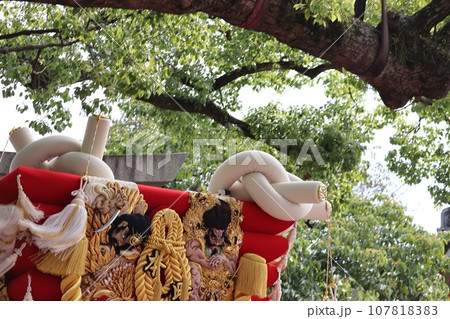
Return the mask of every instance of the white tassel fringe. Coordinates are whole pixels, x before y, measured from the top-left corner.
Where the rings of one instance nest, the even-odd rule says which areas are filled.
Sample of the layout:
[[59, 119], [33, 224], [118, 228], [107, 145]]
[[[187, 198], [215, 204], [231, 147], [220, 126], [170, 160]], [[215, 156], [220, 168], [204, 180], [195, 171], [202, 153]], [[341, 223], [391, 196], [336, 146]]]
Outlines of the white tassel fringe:
[[[72, 200], [71, 204], [67, 205], [60, 213], [50, 216], [41, 226], [27, 220], [20, 221], [22, 226], [28, 229], [32, 234], [33, 241], [36, 246], [42, 250], [47, 251], [47, 250], [57, 254], [65, 252], [70, 248], [75, 246], [84, 237], [87, 218], [87, 212], [84, 205], [84, 194], [82, 190], [78, 190], [73, 193], [77, 197]], [[64, 255], [60, 257], [64, 260]]]
[[22, 251], [26, 245], [26, 243], [23, 243], [19, 249], [14, 249], [14, 253], [12, 254], [1, 262], [0, 263], [0, 276], [2, 276], [14, 266], [17, 260], [18, 256], [20, 256], [22, 255]]
[[14, 249], [19, 228], [18, 224], [23, 215], [22, 210], [14, 205], [0, 205], [0, 242], [2, 243], [0, 246], [0, 263], [1, 263], [12, 254]]
[[17, 206], [18, 206], [23, 209], [24, 213], [24, 218], [30, 220], [34, 222], [39, 222], [44, 216], [44, 212], [35, 207], [24, 192], [23, 188], [21, 184], [20, 179], [21, 175], [19, 174], [17, 175], [18, 195]]

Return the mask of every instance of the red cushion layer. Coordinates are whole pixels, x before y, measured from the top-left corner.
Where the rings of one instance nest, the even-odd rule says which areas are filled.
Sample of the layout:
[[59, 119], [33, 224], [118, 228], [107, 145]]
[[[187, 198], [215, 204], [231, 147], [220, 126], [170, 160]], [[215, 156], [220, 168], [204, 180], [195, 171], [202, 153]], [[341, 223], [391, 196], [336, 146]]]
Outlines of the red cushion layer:
[[79, 176], [63, 173], [47, 171], [26, 167], [20, 167], [15, 170], [4, 177], [0, 181], [0, 203], [10, 203], [15, 201], [18, 195], [17, 184], [17, 175], [21, 174], [21, 183], [26, 194], [31, 201], [56, 205], [67, 205], [73, 198], [71, 192], [79, 188], [80, 180]]
[[242, 210], [244, 218], [242, 223], [241, 228], [246, 231], [271, 234], [278, 234], [289, 228], [296, 221], [285, 221], [279, 220], [271, 216], [261, 209], [257, 204], [253, 202], [243, 201], [243, 210]]
[[243, 241], [242, 245], [238, 254], [242, 255], [246, 253], [253, 253], [265, 258], [268, 263], [285, 254], [288, 250], [288, 243], [287, 239], [281, 236], [266, 234], [248, 232], [244, 232]]
[[149, 212], [151, 212], [158, 208], [158, 210], [164, 208], [169, 208], [175, 210], [178, 214], [182, 215], [188, 210], [189, 206], [188, 200], [189, 196], [189, 192], [182, 191], [150, 186], [144, 185], [138, 185], [139, 190], [144, 197], [145, 200], [149, 206]]
[[270, 287], [275, 283], [279, 276], [279, 274], [278, 270], [276, 266], [272, 264], [268, 264], [267, 266], [268, 270], [268, 274], [267, 287]]
[[24, 299], [28, 284], [28, 274], [31, 275], [31, 284], [33, 300], [46, 301], [61, 300], [60, 282], [60, 278], [58, 277], [46, 274], [34, 269], [17, 277], [9, 279], [7, 277], [8, 283], [8, 294], [10, 299], [14, 301], [20, 301]]
[[[12, 278], [17, 277], [23, 274], [36, 268], [35, 264], [30, 260], [30, 257], [37, 253], [39, 251], [37, 247], [33, 245], [27, 244], [24, 248], [21, 256], [18, 256], [18, 258], [14, 266], [7, 272], [8, 276]], [[21, 246], [24, 241], [21, 241], [17, 242], [15, 247], [18, 248]]]

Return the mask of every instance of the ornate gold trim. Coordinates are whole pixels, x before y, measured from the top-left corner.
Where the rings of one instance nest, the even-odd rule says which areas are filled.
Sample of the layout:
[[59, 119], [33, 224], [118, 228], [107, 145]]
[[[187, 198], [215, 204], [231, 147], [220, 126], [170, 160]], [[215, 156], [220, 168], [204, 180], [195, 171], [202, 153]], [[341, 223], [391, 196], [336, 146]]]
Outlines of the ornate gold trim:
[[326, 200], [327, 200], [327, 189], [326, 185], [322, 184], [318, 187], [318, 193], [317, 195], [319, 200], [322, 202]]

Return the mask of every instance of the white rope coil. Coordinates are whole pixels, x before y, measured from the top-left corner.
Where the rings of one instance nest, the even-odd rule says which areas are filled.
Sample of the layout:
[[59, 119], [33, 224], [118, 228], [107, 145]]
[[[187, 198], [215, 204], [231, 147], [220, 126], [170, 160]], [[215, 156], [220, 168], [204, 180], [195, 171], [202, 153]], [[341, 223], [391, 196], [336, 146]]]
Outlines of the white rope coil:
[[90, 175], [104, 178], [110, 180], [114, 180], [114, 175], [112, 171], [106, 163], [102, 161], [104, 149], [109, 130], [110, 120], [99, 115], [89, 117], [83, 142], [67, 136], [50, 136], [34, 141], [27, 127], [11, 131], [9, 138], [17, 152], [10, 165], [10, 171], [12, 171], [20, 166], [34, 167], [52, 171], [63, 172], [78, 175], [86, 175], [88, 170]]
[[253, 150], [239, 153], [231, 157], [220, 165], [212, 177], [209, 185], [208, 192], [217, 193], [222, 190], [229, 190], [232, 197], [242, 200], [253, 201], [271, 216], [283, 221], [294, 221], [300, 219], [310, 219], [327, 220], [331, 212], [331, 204], [326, 201], [326, 188], [323, 183], [314, 181], [303, 181], [298, 177], [287, 172], [283, 166], [274, 156], [261, 151]]

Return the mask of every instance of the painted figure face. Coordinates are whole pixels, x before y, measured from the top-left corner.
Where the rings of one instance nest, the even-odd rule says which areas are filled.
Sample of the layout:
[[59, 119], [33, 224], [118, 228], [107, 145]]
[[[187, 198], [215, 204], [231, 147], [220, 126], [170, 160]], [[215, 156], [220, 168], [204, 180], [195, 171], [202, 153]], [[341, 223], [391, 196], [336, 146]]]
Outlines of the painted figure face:
[[222, 246], [224, 245], [225, 237], [225, 230], [213, 228], [211, 229], [208, 230], [209, 238], [210, 245], [215, 246]]
[[126, 244], [130, 244], [130, 240], [128, 222], [126, 221], [122, 221], [117, 227], [110, 232], [109, 240], [111, 245], [115, 247], [117, 246], [120, 247], [124, 246]]
[[111, 228], [108, 232], [109, 241], [110, 245], [114, 247], [117, 253], [123, 250], [131, 248], [136, 246], [142, 243], [142, 241], [148, 237], [150, 228], [150, 220], [147, 216], [139, 215], [125, 214], [117, 217], [111, 225]]

